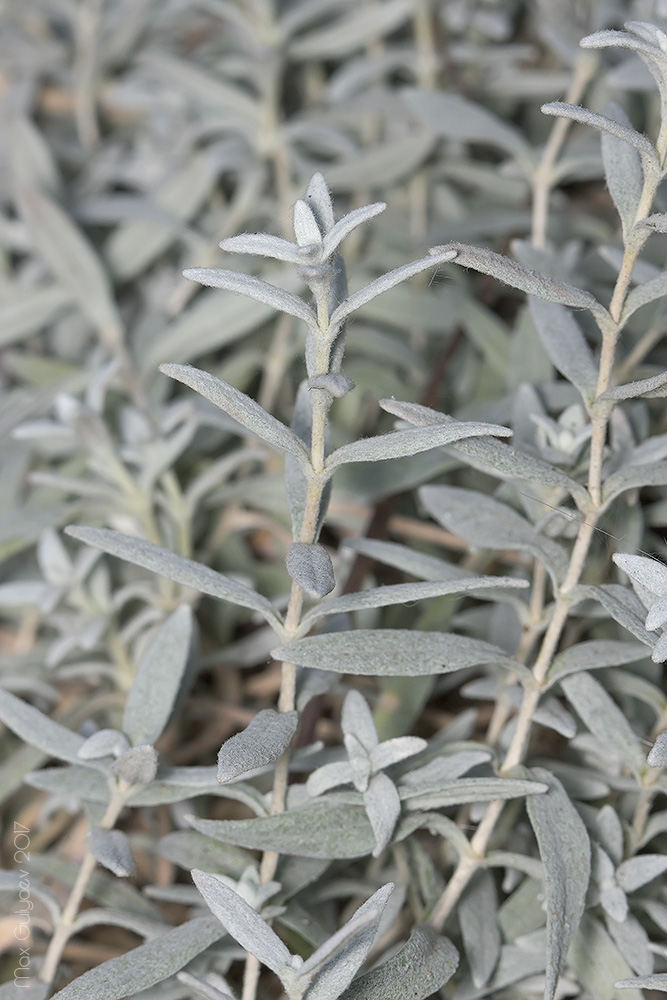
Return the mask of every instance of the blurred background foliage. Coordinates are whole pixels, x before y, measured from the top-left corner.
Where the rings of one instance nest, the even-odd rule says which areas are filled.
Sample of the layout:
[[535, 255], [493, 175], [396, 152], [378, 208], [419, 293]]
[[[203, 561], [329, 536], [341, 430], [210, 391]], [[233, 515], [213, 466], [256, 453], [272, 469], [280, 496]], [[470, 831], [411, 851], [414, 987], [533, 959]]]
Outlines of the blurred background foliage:
[[[205, 400], [175, 388], [156, 368], [163, 361], [196, 363], [249, 393], [288, 424], [304, 369], [302, 332], [297, 321], [240, 296], [200, 287], [181, 277], [183, 267], [220, 265], [254, 273], [301, 293], [289, 268], [222, 253], [219, 241], [238, 232], [259, 230], [287, 236], [291, 207], [315, 171], [323, 171], [340, 213], [374, 200], [386, 200], [388, 211], [345, 243], [351, 289], [445, 241], [480, 243], [608, 298], [621, 254], [618, 220], [603, 180], [599, 138], [575, 125], [547, 181], [541, 168], [555, 125], [538, 111], [542, 102], [562, 98], [602, 111], [611, 98], [621, 102], [636, 128], [652, 133], [660, 114], [650, 78], [634, 55], [580, 51], [580, 36], [636, 17], [667, 26], [667, 5], [661, 0], [178, 0], [3, 0], [0, 39], [0, 468], [0, 684], [84, 732], [117, 722], [139, 658], [160, 622], [183, 600], [198, 605], [201, 639], [194, 693], [159, 745], [172, 764], [211, 763], [222, 741], [276, 699], [278, 665], [265, 666], [272, 637], [250, 612], [214, 602], [59, 536], [68, 521], [105, 526], [136, 534], [251, 582], [280, 605], [290, 590], [283, 558], [291, 540], [280, 461]], [[392, 427], [376, 399], [393, 395], [467, 418], [512, 424], [523, 451], [544, 454], [576, 476], [582, 445], [577, 392], [555, 376], [519, 294], [485, 277], [448, 265], [369, 302], [350, 322], [345, 370], [358, 388], [334, 407], [332, 437], [336, 445]], [[457, 559], [468, 544], [423, 519], [410, 490], [444, 473], [457, 485], [496, 490], [496, 482], [444, 449], [391, 463], [347, 467], [338, 477], [323, 541], [334, 553], [337, 575], [353, 590], [372, 574], [383, 583], [401, 581], [401, 567], [373, 564], [339, 542], [365, 533]], [[41, 796], [19, 786], [44, 756], [5, 733], [0, 797], [26, 826], [41, 817], [35, 852], [58, 848], [64, 868], [84, 829], [58, 799], [45, 819]], [[376, 714], [381, 738], [406, 732], [421, 715], [421, 734], [430, 735], [457, 710], [440, 697], [461, 683], [458, 678], [384, 683]], [[627, 326], [620, 363], [633, 378], [667, 369], [663, 303], [652, 304]], [[650, 489], [606, 526], [612, 534], [664, 556], [665, 490]], [[452, 621], [473, 635], [490, 635], [478, 613], [442, 598], [423, 606], [367, 612], [359, 621], [422, 629]], [[667, 430], [664, 404], [640, 402], [613, 428], [619, 448]], [[657, 235], [641, 262], [643, 281], [663, 267], [667, 236]], [[511, 496], [535, 522], [549, 512], [549, 492], [522, 494]], [[169, 882], [171, 864], [145, 846], [140, 875]], [[498, 604], [490, 636], [508, 646], [519, 621]], [[467, 568], [491, 571], [517, 555], [466, 554]], [[169, 815], [161, 806], [136, 837], [169, 833]], [[602, 535], [591, 566], [600, 580], [609, 575], [609, 548]], [[95, 961], [95, 943], [72, 961], [80, 971]], [[325, 713], [311, 728], [325, 740], [333, 726]], [[553, 533], [569, 532], [562, 517]]]

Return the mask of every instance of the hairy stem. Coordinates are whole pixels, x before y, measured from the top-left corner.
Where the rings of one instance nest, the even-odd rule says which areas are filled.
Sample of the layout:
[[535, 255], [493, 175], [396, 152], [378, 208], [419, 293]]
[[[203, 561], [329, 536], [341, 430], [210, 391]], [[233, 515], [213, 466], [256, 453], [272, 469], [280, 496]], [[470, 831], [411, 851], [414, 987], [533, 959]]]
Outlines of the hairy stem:
[[[71, 934], [72, 926], [75, 920], [97, 862], [90, 848], [86, 847], [84, 857], [75, 881], [45, 955], [44, 961], [39, 973], [39, 979], [50, 986], [55, 978], [62, 955]], [[112, 830], [132, 788], [120, 782], [113, 788], [107, 808], [98, 826], [104, 830]]]
[[[571, 554], [567, 572], [558, 590], [551, 618], [532, 669], [534, 683], [525, 689], [512, 740], [500, 771], [507, 772], [525, 760], [534, 718], [548, 672], [561, 639], [568, 618], [570, 603], [569, 594], [581, 578], [602, 506], [602, 477], [604, 452], [611, 407], [594, 405], [592, 416], [593, 428], [590, 451], [588, 487], [591, 506], [580, 526]], [[609, 309], [610, 319], [601, 327], [602, 347], [598, 371], [597, 394], [598, 398], [612, 386], [617, 342], [622, 325], [621, 319], [633, 269], [649, 233], [636, 229], [637, 224], [649, 214], [658, 184], [658, 177], [646, 177], [635, 217], [635, 225], [626, 243], [622, 262], [613, 292]], [[437, 931], [441, 929], [484, 856], [504, 807], [504, 802], [497, 800], [490, 803], [470, 843], [470, 852], [461, 857], [452, 877], [430, 915], [429, 922]], [[549, 190], [535, 187], [533, 240], [536, 246], [546, 235], [546, 202]], [[548, 163], [550, 172], [565, 135], [565, 131], [556, 133], [554, 128], [541, 165]], [[650, 803], [650, 797], [640, 797], [635, 819], [637, 828], [643, 825]], [[581, 63], [578, 86], [585, 86], [584, 67]]]
[[[553, 125], [540, 162], [533, 176], [532, 234], [531, 241], [536, 248], [543, 249], [546, 243], [549, 198], [553, 182], [552, 173], [571, 124], [571, 120], [564, 118], [558, 118]], [[593, 57], [589, 50], [579, 54], [575, 66], [573, 78], [564, 100], [570, 104], [578, 104], [581, 99], [597, 65], [597, 59]]]

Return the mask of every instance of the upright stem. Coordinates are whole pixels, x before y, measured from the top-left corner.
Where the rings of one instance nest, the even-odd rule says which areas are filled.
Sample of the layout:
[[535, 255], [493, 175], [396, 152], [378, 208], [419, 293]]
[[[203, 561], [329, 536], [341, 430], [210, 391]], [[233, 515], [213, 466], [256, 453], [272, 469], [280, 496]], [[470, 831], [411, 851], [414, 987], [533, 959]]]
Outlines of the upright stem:
[[[47, 950], [38, 978], [44, 983], [51, 985], [56, 975], [59, 963], [70, 936], [72, 927], [87, 889], [90, 878], [98, 862], [87, 845], [83, 860], [75, 881]], [[107, 808], [99, 825], [102, 830], [110, 830], [114, 827], [119, 815], [126, 803], [131, 787], [119, 784], [114, 786]]]
[[[553, 125], [541, 159], [533, 177], [533, 200], [531, 241], [536, 248], [543, 249], [546, 243], [549, 198], [553, 182], [553, 169], [570, 127], [571, 119], [557, 118]], [[580, 53], [575, 64], [574, 74], [568, 91], [564, 102], [578, 105], [595, 70], [597, 61], [590, 51]]]
[[[590, 507], [579, 528], [571, 554], [568, 569], [557, 593], [551, 618], [532, 669], [533, 684], [525, 688], [512, 739], [501, 768], [502, 773], [510, 771], [525, 759], [534, 717], [553, 658], [558, 648], [569, 613], [571, 591], [581, 579], [595, 529], [602, 510], [602, 477], [604, 452], [611, 407], [594, 403], [592, 409], [593, 432], [591, 438], [588, 487]], [[626, 242], [623, 258], [609, 307], [609, 320], [601, 326], [602, 346], [598, 372], [597, 391], [598, 398], [610, 388], [613, 380], [616, 346], [622, 325], [622, 315], [634, 265], [649, 233], [636, 227], [650, 212], [660, 178], [645, 176], [643, 189], [637, 209], [633, 228]], [[497, 800], [490, 803], [483, 818], [470, 842], [470, 852], [461, 857], [452, 877], [430, 915], [429, 922], [435, 929], [440, 930], [484, 857], [505, 803]], [[542, 179], [535, 189], [533, 240], [537, 246], [544, 238], [546, 230], [546, 207], [549, 192], [546, 182], [566, 132], [553, 130], [538, 174]], [[582, 62], [578, 68], [577, 86], [584, 88], [591, 67]], [[645, 820], [639, 816], [637, 827]], [[645, 796], [642, 808], [647, 809]]]
[[[314, 474], [308, 483], [305, 506], [299, 540], [312, 545], [317, 539], [322, 496], [326, 481], [324, 477], [325, 446], [328, 409], [324, 392], [316, 390], [312, 392], [311, 463]], [[276, 763], [271, 802], [271, 815], [279, 815], [285, 811], [289, 774], [290, 752], [289, 746]], [[296, 705], [296, 666], [288, 661], [281, 663], [281, 684], [278, 703], [279, 711], [283, 713], [293, 711]], [[300, 623], [304, 600], [304, 592], [297, 583], [293, 581], [284, 623], [284, 627], [288, 637], [295, 633]], [[242, 1000], [255, 1000], [260, 970], [260, 965], [256, 958], [249, 954], [246, 961], [242, 995]], [[273, 851], [265, 851], [260, 866], [260, 880], [263, 885], [272, 880], [276, 872], [280, 853]], [[323, 293], [317, 296], [317, 312], [320, 329], [325, 332], [329, 323], [329, 311], [327, 297]], [[329, 368], [329, 347], [319, 344], [317, 355], [318, 374], [326, 374]]]

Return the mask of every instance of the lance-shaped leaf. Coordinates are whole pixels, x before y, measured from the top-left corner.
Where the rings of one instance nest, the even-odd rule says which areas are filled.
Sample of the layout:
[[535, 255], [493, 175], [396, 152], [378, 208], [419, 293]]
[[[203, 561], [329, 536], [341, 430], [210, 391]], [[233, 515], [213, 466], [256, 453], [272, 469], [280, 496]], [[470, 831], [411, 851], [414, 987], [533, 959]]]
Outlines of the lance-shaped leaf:
[[639, 779], [645, 774], [648, 766], [638, 738], [633, 731], [623, 713], [602, 686], [591, 675], [582, 672], [568, 676], [561, 681], [561, 686], [572, 706], [590, 731], [607, 750], [612, 755], [627, 764]]
[[195, 869], [191, 873], [194, 882], [214, 915], [231, 936], [246, 950], [279, 976], [284, 983], [284, 972], [291, 969], [292, 958], [291, 953], [272, 929], [247, 902], [226, 884], [219, 876]]
[[[602, 154], [606, 183], [622, 222], [623, 233], [626, 240], [634, 225], [643, 187], [643, 174], [639, 155], [635, 147], [608, 132], [603, 132], [601, 139]], [[611, 102], [607, 109], [608, 116], [627, 128], [631, 128], [631, 124], [624, 111], [618, 104]]]
[[375, 836], [375, 846], [372, 853], [374, 857], [379, 857], [388, 845], [400, 815], [401, 807], [399, 795], [393, 781], [381, 771], [372, 776], [367, 789], [363, 793], [365, 807]]
[[547, 769], [535, 768], [528, 773], [549, 786], [549, 791], [543, 795], [527, 797], [527, 810], [537, 841], [545, 873], [547, 925], [547, 962], [544, 1000], [550, 1000], [554, 997], [559, 977], [571, 941], [578, 928], [585, 906], [585, 900], [590, 874], [590, 842], [586, 828], [560, 782]]
[[93, 827], [90, 832], [89, 839], [90, 848], [96, 860], [118, 877], [124, 878], [133, 876], [136, 872], [136, 865], [130, 844], [126, 835], [121, 830], [104, 830], [98, 827]]
[[450, 251], [455, 251], [455, 259], [457, 264], [463, 267], [470, 268], [493, 277], [502, 282], [533, 296], [573, 308], [590, 309], [594, 314], [607, 316], [607, 310], [588, 292], [568, 283], [536, 272], [507, 257], [498, 254], [485, 248], [452, 242], [446, 245], [433, 248], [431, 252], [439, 257]]
[[342, 996], [341, 1000], [407, 1000], [425, 1000], [440, 989], [454, 975], [460, 959], [455, 948], [449, 940], [436, 934], [426, 926], [419, 926], [414, 929], [409, 940], [398, 953], [383, 964], [355, 980]]
[[259, 712], [244, 730], [227, 740], [220, 749], [218, 756], [217, 780], [221, 783], [231, 782], [242, 774], [275, 762], [287, 748], [296, 730], [298, 723], [298, 713], [294, 711], [281, 713], [268, 709]]
[[183, 272], [184, 277], [210, 287], [218, 288], [245, 295], [275, 309], [286, 313], [305, 322], [314, 333], [318, 330], [317, 319], [314, 313], [301, 298], [256, 277], [224, 269], [190, 268]]
[[244, 427], [278, 450], [295, 456], [304, 464], [308, 463], [308, 456], [304, 445], [291, 430], [266, 411], [254, 400], [231, 385], [208, 373], [188, 365], [162, 364], [159, 369], [165, 374], [188, 386], [213, 403], [236, 420]]
[[188, 605], [181, 605], [163, 624], [141, 659], [136, 676], [126, 700], [122, 728], [134, 744], [155, 744], [162, 734], [169, 720], [177, 698], [188, 662], [193, 629], [192, 611]]
[[289, 548], [286, 557], [286, 565], [289, 575], [308, 596], [315, 599], [323, 598], [335, 588], [335, 579], [333, 567], [330, 556], [324, 547], [318, 544], [310, 544], [302, 542], [294, 542]]
[[497, 916], [498, 904], [494, 878], [490, 872], [482, 870], [476, 873], [461, 899], [458, 908], [458, 915], [465, 951], [469, 964], [473, 981], [477, 988], [484, 986], [488, 981], [496, 966], [500, 952], [501, 938]]
[[481, 105], [457, 94], [410, 88], [404, 88], [401, 94], [404, 101], [436, 132], [448, 140], [456, 139], [495, 146], [525, 161], [530, 161], [532, 151], [520, 131]]
[[632, 289], [627, 295], [622, 314], [621, 321], [622, 325], [641, 307], [667, 295], [667, 270]]
[[224, 239], [219, 245], [225, 251], [263, 256], [294, 264], [301, 265], [308, 262], [309, 256], [303, 249], [296, 244], [283, 238], [264, 233], [245, 233]]
[[622, 665], [640, 660], [647, 656], [647, 650], [645, 646], [635, 643], [613, 640], [589, 640], [577, 644], [566, 649], [555, 657], [547, 677], [547, 688], [564, 677], [582, 671]]
[[[504, 479], [521, 480], [562, 488], [570, 492], [577, 503], [582, 506], [586, 503], [587, 493], [584, 487], [572, 479], [559, 469], [540, 459], [516, 449], [490, 437], [480, 437], [458, 442], [452, 446], [456, 455], [460, 455], [473, 467]], [[449, 424], [456, 421], [450, 416], [419, 404], [388, 399], [378, 401], [382, 408], [405, 421], [420, 426], [436, 423]]]
[[608, 505], [617, 497], [628, 490], [646, 486], [661, 486], [667, 484], [667, 460], [662, 462], [648, 463], [633, 465], [626, 465], [608, 477], [604, 484], [602, 500], [604, 507]]
[[[351, 919], [312, 954], [296, 972], [293, 995], [297, 997], [303, 996], [303, 1000], [336, 1000], [347, 988], [368, 954], [374, 941], [380, 920], [394, 887], [393, 883], [387, 883], [373, 894], [355, 913]], [[300, 992], [305, 984], [308, 984], [304, 993]]]
[[122, 324], [114, 301], [110, 282], [94, 249], [66, 212], [47, 195], [35, 188], [20, 182], [15, 185], [18, 206], [30, 233], [36, 250], [44, 259], [51, 270], [99, 331], [101, 336], [109, 345], [117, 347], [122, 337]]
[[314, 213], [308, 203], [301, 199], [297, 199], [293, 208], [293, 226], [298, 245], [305, 248], [315, 248], [320, 246], [322, 241], [322, 234]]
[[101, 549], [106, 552], [200, 592], [259, 612], [277, 631], [281, 631], [280, 623], [275, 611], [267, 599], [238, 581], [219, 573], [200, 563], [183, 557], [143, 539], [127, 535], [111, 530], [77, 526], [67, 526], [65, 533], [80, 541]]
[[544, 104], [541, 109], [544, 114], [566, 118], [607, 133], [635, 148], [641, 157], [645, 172], [649, 175], [660, 176], [660, 165], [656, 151], [651, 142], [643, 135], [626, 125], [582, 107], [558, 101]]
[[118, 957], [102, 963], [76, 979], [54, 996], [53, 1000], [115, 1000], [134, 995], [168, 979], [220, 938], [224, 933], [219, 921], [211, 916], [192, 920]]
[[600, 400], [612, 400], [616, 401], [646, 396], [651, 397], [656, 396], [661, 397], [667, 394], [667, 371], [658, 375], [617, 386], [600, 395]]
[[637, 890], [662, 874], [667, 868], [667, 857], [663, 854], [639, 854], [622, 862], [617, 869], [616, 875], [619, 884], [624, 891], [629, 893]]
[[82, 737], [56, 722], [26, 702], [0, 687], [0, 721], [25, 742], [41, 750], [50, 756], [76, 764], [82, 763], [78, 753], [85, 742]]
[[545, 302], [532, 296], [529, 300], [530, 312], [539, 336], [553, 364], [580, 392], [585, 402], [590, 404], [597, 395], [597, 365], [576, 321], [568, 311], [558, 304]]
[[[316, 172], [312, 176], [307, 189], [305, 199], [312, 211], [322, 232], [327, 234], [334, 226], [334, 215], [332, 199], [328, 186], [321, 172]], [[299, 11], [294, 7], [286, 16], [282, 24], [291, 16], [298, 18]]]
[[437, 424], [406, 429], [355, 441], [339, 448], [330, 455], [326, 463], [326, 468], [330, 475], [335, 468], [343, 464], [354, 462], [380, 461], [414, 455], [421, 452], [444, 446], [469, 437], [490, 435], [509, 437], [513, 433], [510, 429], [494, 424], [455, 421], [451, 425]]
[[507, 588], [512, 589], [524, 589], [528, 586], [527, 581], [506, 577], [484, 577], [480, 576], [467, 579], [457, 579], [418, 583], [411, 583], [383, 586], [323, 601], [303, 617], [298, 634], [305, 635], [319, 618], [340, 613], [345, 613], [368, 608], [387, 606], [452, 594], [480, 591], [480, 597], [485, 589]]
[[323, 255], [327, 257], [331, 256], [345, 237], [360, 225], [375, 217], [386, 209], [386, 202], [377, 202], [353, 210], [337, 222], [323, 238]]
[[340, 633], [331, 633], [301, 639], [273, 650], [272, 655], [275, 659], [289, 662], [297, 665], [358, 675], [409, 676], [444, 673], [489, 663], [497, 663], [510, 669], [516, 668], [516, 661], [503, 650], [489, 643], [463, 636], [445, 633], [389, 629], [377, 629]]
[[329, 337], [334, 336], [340, 325], [347, 316], [390, 288], [429, 268], [451, 261], [457, 256], [456, 250], [452, 248], [442, 248], [442, 252], [434, 250], [430, 256], [407, 264], [388, 272], [349, 296], [335, 309], [330, 318]]
[[659, 974], [620, 980], [616, 981], [613, 985], [615, 989], [635, 989], [640, 990], [644, 989], [667, 992], [667, 973]]
[[404, 785], [399, 788], [401, 800], [406, 802], [406, 807], [412, 810], [441, 808], [469, 803], [496, 800], [502, 800], [540, 794], [547, 791], [548, 786], [543, 783], [515, 778], [482, 777], [484, 778], [463, 778], [453, 781], [441, 781], [439, 787], [433, 787], [429, 792]]
[[375, 845], [375, 838], [364, 807], [341, 802], [338, 794], [334, 793], [322, 799], [314, 799], [304, 806], [279, 815], [242, 820], [210, 820], [189, 818], [190, 825], [201, 833], [218, 841], [250, 849], [267, 850], [308, 858], [341, 859], [369, 856]]
[[530, 552], [542, 561], [556, 580], [561, 580], [567, 568], [568, 561], [564, 549], [556, 542], [540, 534], [534, 526], [509, 506], [475, 491], [457, 487], [427, 486], [419, 489], [419, 496], [429, 514], [445, 528], [459, 535], [474, 546], [495, 549], [511, 549]]

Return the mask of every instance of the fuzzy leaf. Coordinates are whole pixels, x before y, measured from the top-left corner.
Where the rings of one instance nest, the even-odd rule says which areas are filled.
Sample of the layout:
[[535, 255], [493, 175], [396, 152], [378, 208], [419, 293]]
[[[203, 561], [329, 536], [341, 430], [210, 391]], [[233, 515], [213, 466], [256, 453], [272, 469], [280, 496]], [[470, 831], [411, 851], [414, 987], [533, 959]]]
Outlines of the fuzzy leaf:
[[659, 974], [626, 979], [617, 981], [613, 984], [615, 989], [635, 989], [639, 990], [644, 989], [667, 992], [667, 974]]
[[530, 297], [529, 302], [530, 312], [541, 340], [553, 364], [580, 392], [585, 402], [591, 403], [597, 393], [597, 365], [576, 321], [568, 311], [555, 303], [549, 303]]
[[291, 454], [304, 462], [308, 461], [307, 453], [301, 441], [291, 430], [267, 412], [254, 400], [231, 385], [208, 373], [188, 365], [162, 364], [159, 369], [165, 374], [188, 386], [213, 403], [236, 420], [244, 427], [279, 451]]
[[378, 745], [378, 738], [375, 723], [368, 702], [361, 692], [353, 688], [347, 694], [344, 701], [341, 716], [341, 728], [345, 737], [354, 736], [361, 744], [369, 755]]
[[440, 989], [453, 975], [458, 965], [459, 957], [457, 951], [448, 939], [438, 936], [428, 926], [419, 926], [414, 929], [409, 940], [398, 953], [383, 964], [355, 980], [345, 993], [341, 995], [341, 1000], [407, 1000], [425, 1000]]
[[46, 194], [23, 183], [16, 183], [17, 203], [31, 235], [35, 248], [61, 283], [100, 332], [101, 338], [111, 345], [117, 346], [122, 338], [122, 323], [114, 302], [111, 284], [93, 247], [73, 222], [71, 216]]
[[118, 756], [128, 749], [130, 744], [124, 733], [110, 729], [102, 729], [94, 733], [86, 739], [79, 751], [78, 756], [80, 760], [93, 760], [108, 756]]
[[188, 605], [181, 605], [163, 624], [141, 659], [136, 676], [126, 700], [122, 728], [133, 744], [155, 744], [162, 734], [168, 723], [181, 687], [184, 673], [187, 667], [193, 628], [192, 611]]
[[217, 780], [221, 783], [233, 781], [244, 773], [275, 762], [287, 748], [296, 730], [298, 723], [298, 713], [294, 711], [281, 713], [268, 709], [259, 712], [244, 730], [227, 740], [220, 749], [218, 756]]
[[[616, 979], [627, 977], [632, 971], [604, 927], [590, 912], [585, 912], [582, 918], [579, 930], [572, 943], [568, 960], [570, 967], [591, 1000], [615, 1000], [610, 985]], [[630, 996], [630, 1000], [643, 1000], [643, 994], [638, 989]]]
[[521, 133], [484, 107], [458, 94], [411, 88], [405, 88], [402, 92], [403, 99], [433, 130], [448, 140], [460, 140], [477, 142], [496, 146], [516, 156], [523, 157], [530, 157], [531, 151]]
[[433, 248], [431, 252], [439, 256], [450, 251], [455, 251], [456, 264], [491, 276], [532, 296], [573, 308], [588, 309], [597, 314], [606, 314], [606, 310], [590, 293], [564, 282], [530, 270], [512, 259], [498, 254], [485, 248], [457, 243], [450, 243], [443, 246]]
[[614, 757], [619, 758], [640, 778], [647, 771], [647, 763], [639, 741], [622, 712], [600, 684], [590, 675], [582, 672], [568, 676], [561, 681], [561, 686], [572, 706], [590, 731], [598, 740]]
[[184, 277], [201, 284], [245, 295], [276, 310], [284, 312], [305, 322], [312, 331], [316, 332], [318, 328], [315, 315], [302, 299], [295, 295], [256, 277], [224, 269], [190, 268], [183, 272]]
[[503, 588], [514, 589], [525, 589], [528, 582], [508, 577], [479, 577], [468, 579], [460, 579], [390, 585], [374, 588], [324, 601], [304, 616], [298, 634], [306, 634], [317, 620], [326, 616], [368, 608], [382, 607], [446, 595], [470, 592], [480, 592], [479, 597], [487, 589]]
[[[601, 139], [602, 154], [606, 183], [622, 222], [623, 234], [626, 239], [633, 227], [643, 187], [644, 180], [640, 158], [636, 149], [625, 141], [608, 132], [603, 132]], [[631, 128], [631, 124], [624, 111], [618, 104], [610, 103], [607, 114], [626, 128]]]
[[286, 557], [286, 564], [289, 575], [308, 596], [314, 599], [322, 599], [335, 588], [335, 580], [333, 567], [330, 556], [324, 547], [318, 544], [310, 544], [302, 542], [295, 542], [290, 545]]
[[645, 170], [649, 170], [659, 174], [660, 166], [655, 148], [647, 138], [632, 128], [583, 107], [557, 101], [543, 105], [541, 111], [545, 114], [569, 119], [609, 134], [635, 148], [641, 157]]
[[416, 789], [403, 783], [399, 789], [401, 800], [406, 802], [409, 809], [434, 809], [469, 803], [523, 797], [529, 795], [538, 795], [549, 790], [546, 784], [523, 779], [484, 777], [482, 778], [460, 778], [456, 780], [438, 782], [439, 786], [426, 791], [421, 788]]
[[54, 996], [53, 1000], [119, 1000], [124, 997], [132, 996], [169, 978], [221, 937], [223, 933], [219, 921], [212, 917], [194, 919], [120, 956], [106, 961], [77, 978]]
[[80, 541], [172, 580], [184, 586], [220, 599], [257, 611], [275, 628], [278, 624], [277, 615], [269, 601], [261, 595], [238, 581], [218, 573], [204, 565], [183, 557], [143, 539], [110, 530], [79, 526], [68, 526], [64, 532]]
[[476, 547], [528, 551], [542, 561], [557, 580], [561, 579], [566, 571], [568, 561], [564, 549], [556, 542], [540, 534], [534, 526], [512, 508], [492, 498], [468, 489], [444, 486], [429, 486], [420, 488], [419, 497], [429, 514], [445, 528], [457, 534]]
[[488, 663], [496, 663], [513, 669], [515, 662], [505, 651], [486, 642], [454, 634], [405, 630], [378, 629], [326, 634], [301, 639], [271, 651], [274, 659], [319, 669], [359, 675], [408, 676], [443, 673]]
[[667, 271], [664, 271], [632, 289], [628, 294], [624, 305], [621, 321], [622, 325], [641, 307], [662, 297], [667, 294]]
[[648, 755], [647, 762], [652, 767], [667, 767], [667, 731], [663, 731], [658, 735], [654, 745]]
[[507, 437], [511, 435], [511, 430], [494, 424], [458, 421], [449, 425], [438, 424], [401, 430], [369, 438], [360, 439], [337, 449], [327, 458], [326, 467], [329, 472], [343, 464], [354, 462], [383, 461], [389, 459], [410, 456], [435, 448], [444, 446], [469, 437], [491, 435]]
[[90, 832], [89, 837], [90, 848], [96, 860], [119, 878], [133, 877], [136, 873], [136, 865], [130, 844], [126, 835], [121, 830], [104, 830], [98, 827], [93, 827]]
[[647, 462], [635, 465], [626, 465], [608, 477], [604, 483], [603, 492], [603, 504], [608, 505], [620, 495], [628, 490], [648, 486], [662, 486], [667, 484], [667, 461], [653, 463]]
[[398, 284], [430, 268], [453, 260], [456, 256], [456, 252], [446, 247], [443, 252], [432, 252], [431, 256], [417, 260], [386, 273], [350, 295], [335, 309], [330, 318], [330, 323], [329, 327], [330, 335], [337, 330], [346, 317], [376, 297]]
[[323, 238], [323, 252], [325, 257], [331, 256], [345, 237], [360, 225], [375, 217], [386, 209], [386, 203], [378, 202], [355, 209], [339, 220]]
[[118, 777], [129, 785], [138, 786], [149, 785], [154, 779], [157, 772], [158, 762], [157, 753], [153, 746], [144, 744], [132, 747], [123, 753], [112, 765], [112, 770]]
[[667, 385], [667, 371], [658, 375], [617, 386], [601, 394], [599, 398], [603, 400], [612, 400], [616, 401], [637, 398], [643, 396], [663, 396], [667, 394], [667, 390], [664, 392], [657, 391], [664, 389]]
[[[321, 231], [328, 234], [334, 227], [334, 216], [332, 200], [326, 181], [320, 172], [316, 172], [311, 178], [306, 193], [305, 199], [316, 218]], [[295, 9], [290, 13], [296, 13]]]
[[319, 246], [322, 241], [322, 235], [314, 214], [307, 202], [301, 199], [297, 199], [293, 208], [293, 225], [296, 239], [299, 246], [305, 248], [313, 246]]
[[647, 657], [646, 647], [635, 643], [612, 640], [589, 640], [577, 644], [568, 648], [556, 656], [549, 671], [547, 687], [551, 685], [567, 675], [581, 671], [624, 665]]
[[323, 799], [314, 799], [306, 805], [280, 815], [249, 819], [220, 821], [190, 818], [190, 826], [217, 841], [251, 849], [268, 850], [309, 858], [340, 859], [369, 856], [375, 845], [375, 839], [364, 806], [340, 803], [335, 793]]
[[311, 982], [303, 996], [303, 1000], [335, 1000], [346, 990], [357, 971], [365, 960], [373, 944], [381, 917], [394, 887], [393, 883], [387, 883], [375, 892], [355, 913], [352, 918], [319, 948], [297, 971], [295, 984], [297, 992], [302, 982]]
[[231, 936], [245, 949], [279, 976], [282, 981], [285, 968], [291, 967], [291, 955], [289, 951], [273, 930], [245, 900], [225, 884], [218, 876], [195, 869], [191, 873], [194, 882], [214, 915]]
[[35, 708], [6, 690], [0, 688], [0, 721], [25, 742], [41, 750], [50, 756], [76, 764], [82, 762], [79, 753], [85, 742], [82, 737], [54, 721]]
[[223, 240], [219, 245], [224, 250], [228, 252], [241, 253], [263, 256], [294, 264], [301, 265], [307, 262], [308, 258], [300, 247], [288, 240], [265, 233], [244, 233]]
[[372, 853], [374, 857], [379, 857], [391, 841], [391, 837], [401, 812], [400, 799], [394, 782], [385, 774], [379, 772], [372, 777], [368, 787], [363, 794], [365, 807], [375, 836], [375, 846]]
[[465, 950], [475, 987], [480, 988], [487, 983], [496, 966], [500, 951], [501, 939], [497, 916], [498, 903], [494, 879], [490, 872], [482, 870], [476, 874], [461, 899], [458, 908], [458, 916]]
[[547, 924], [547, 962], [544, 1000], [552, 1000], [570, 943], [579, 925], [585, 906], [585, 900], [590, 874], [590, 842], [586, 828], [560, 782], [546, 769], [536, 768], [529, 771], [530, 775], [550, 786], [547, 794], [527, 798], [527, 810], [537, 841], [545, 872]]
[[622, 862], [617, 869], [616, 876], [619, 884], [625, 892], [630, 893], [647, 884], [667, 870], [667, 856], [660, 854], [639, 854]]

